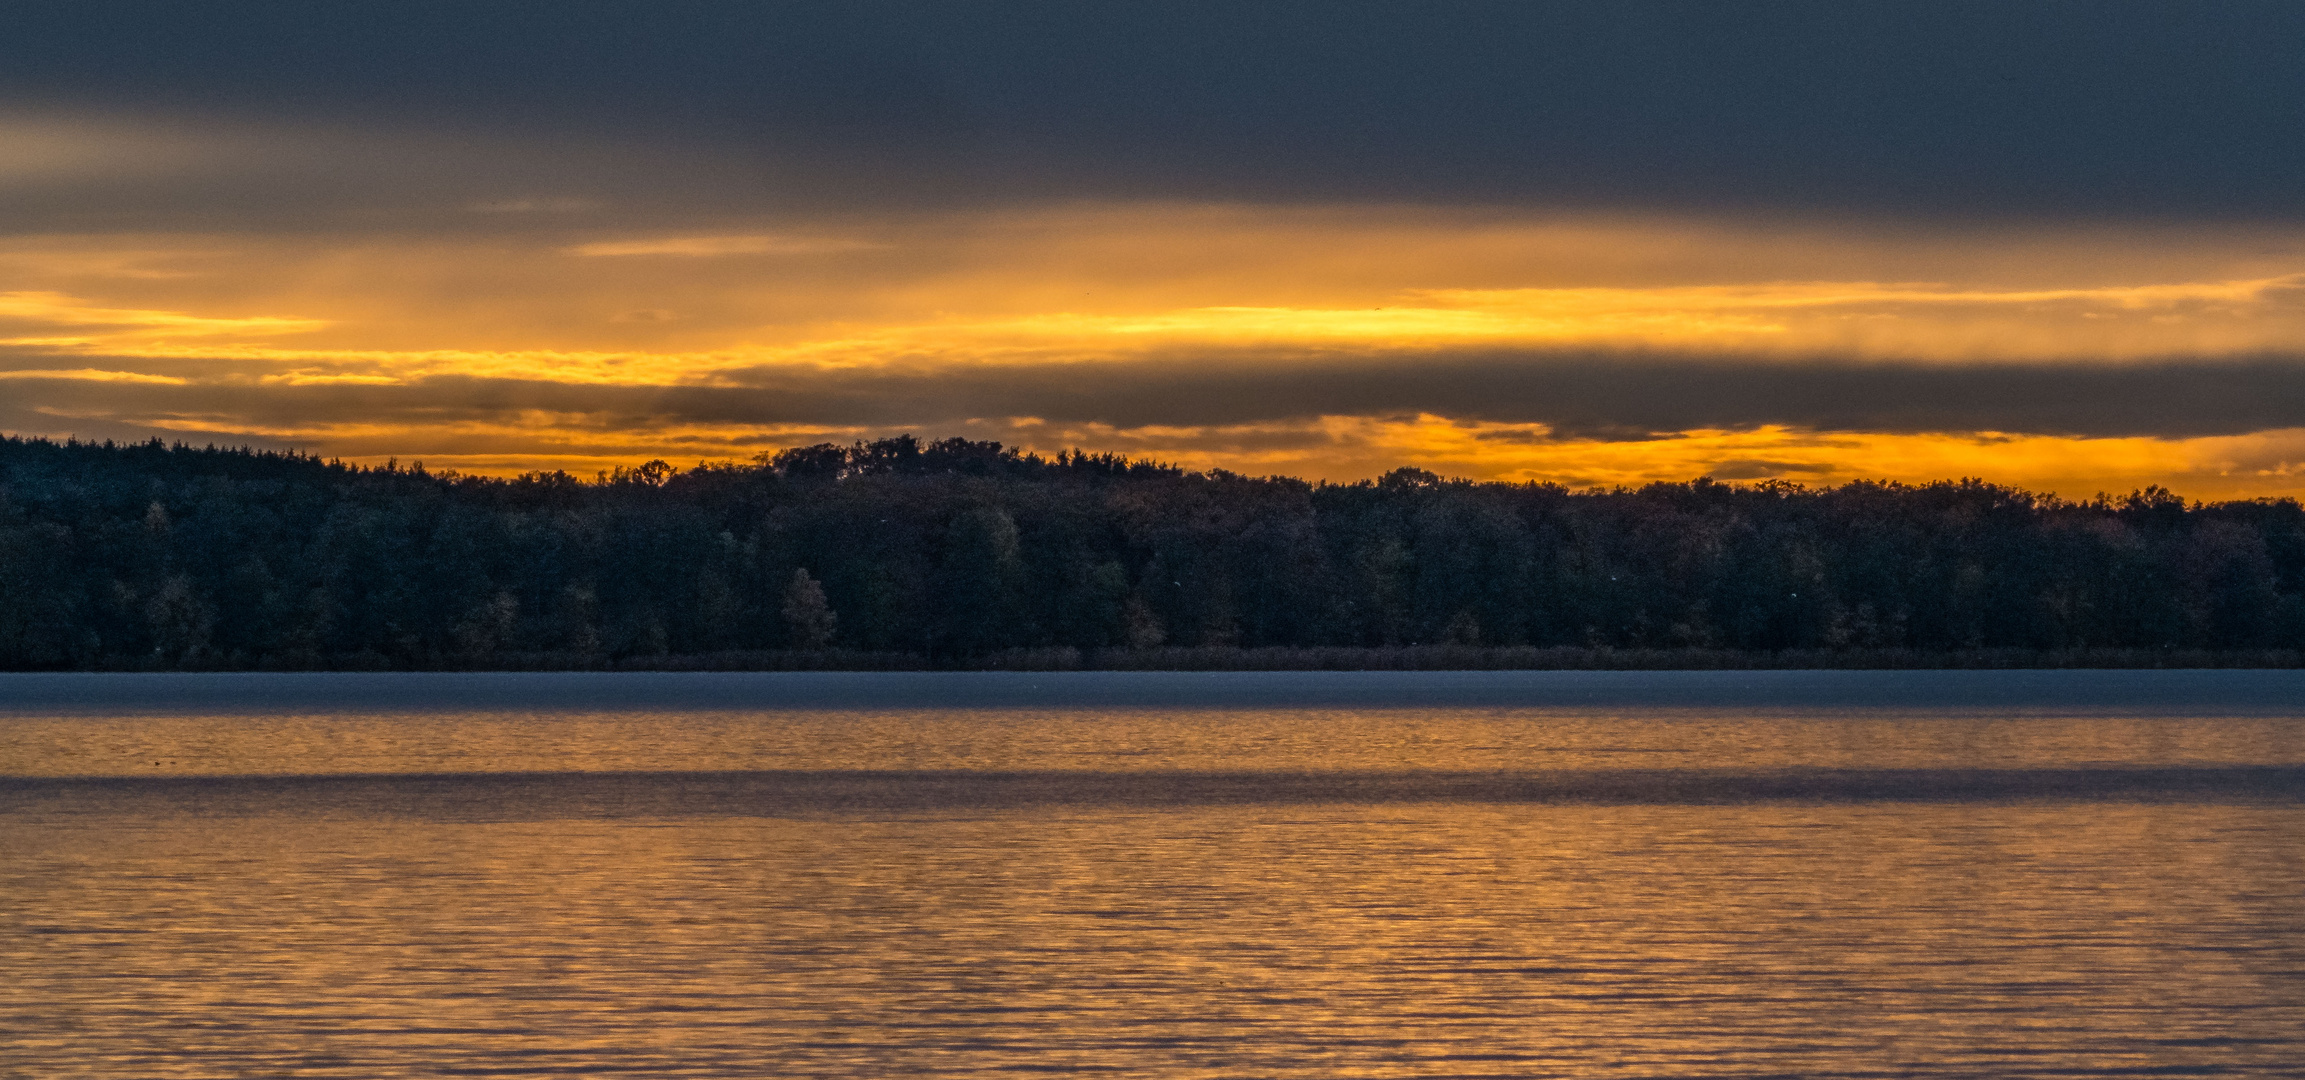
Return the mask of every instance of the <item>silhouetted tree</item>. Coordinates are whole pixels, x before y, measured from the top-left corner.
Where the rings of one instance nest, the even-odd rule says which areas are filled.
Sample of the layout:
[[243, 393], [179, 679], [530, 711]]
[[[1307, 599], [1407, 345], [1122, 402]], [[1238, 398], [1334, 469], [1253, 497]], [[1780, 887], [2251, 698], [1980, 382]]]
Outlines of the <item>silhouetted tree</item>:
[[1021, 598], [1018, 592], [1024, 578], [1017, 525], [1009, 514], [996, 506], [970, 506], [955, 515], [947, 528], [939, 584], [942, 603], [940, 639], [965, 656], [1014, 642]]
[[795, 646], [806, 649], [823, 649], [830, 645], [835, 634], [837, 619], [820, 584], [803, 569], [796, 569], [783, 593], [781, 609], [789, 640]]

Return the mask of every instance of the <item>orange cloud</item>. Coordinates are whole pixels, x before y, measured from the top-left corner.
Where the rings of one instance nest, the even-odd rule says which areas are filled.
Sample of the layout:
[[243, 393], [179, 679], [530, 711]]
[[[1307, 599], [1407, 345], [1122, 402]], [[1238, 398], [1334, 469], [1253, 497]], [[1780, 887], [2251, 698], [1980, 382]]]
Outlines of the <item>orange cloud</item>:
[[[0, 295], [0, 339], [25, 370], [6, 374], [29, 415], [245, 434], [363, 456], [410, 456], [500, 470], [547, 464], [744, 456], [787, 441], [884, 433], [907, 425], [882, 415], [759, 424], [507, 403], [493, 419], [262, 421], [222, 405], [137, 405], [44, 394], [65, 383], [269, 391], [414, 387], [449, 378], [666, 391], [775, 386], [812, 394], [806, 373], [1012, 371], [1024, 382], [1148, 377], [1193, 360], [1326, 380], [1338, 362], [1471, 349], [1590, 349], [1807, 365], [2204, 363], [2228, 357], [2305, 355], [2305, 238], [2248, 229], [1914, 231], [1886, 226], [1573, 217], [1380, 207], [1300, 209], [1162, 204], [864, 220], [766, 220], [674, 231], [621, 228], [602, 204], [534, 199], [489, 206], [492, 233], [393, 235], [42, 236], [0, 239], [0, 266], [21, 289]], [[2190, 479], [2196, 491], [2286, 491], [2305, 444], [2285, 428], [2237, 439], [2067, 438], [2028, 432], [1816, 433], [1793, 421], [1751, 430], [1689, 430], [1631, 442], [1586, 442], [1530, 425], [1475, 424], [1461, 416], [1348, 415], [1203, 425], [1045, 419], [1035, 405], [987, 403], [951, 433], [1146, 453], [1207, 466], [1342, 478], [1409, 463], [1459, 474], [1605, 485], [1698, 475], [1927, 479], [1966, 473], [2075, 491]]]
[[50, 369], [34, 369], [0, 370], [0, 380], [64, 380], [102, 382], [120, 382], [159, 385], [186, 385], [189, 380], [177, 377], [155, 375], [143, 373], [84, 368], [66, 370]]
[[[102, 307], [79, 298], [48, 291], [0, 292], [0, 324], [14, 323], [20, 326], [94, 328], [98, 336], [73, 340], [95, 345], [117, 342], [133, 349], [132, 343], [154, 335], [251, 336], [305, 332], [326, 325], [324, 320], [273, 316], [225, 317], [195, 315], [180, 311], [126, 309]], [[0, 339], [1, 344], [49, 344], [55, 339], [39, 338]]]

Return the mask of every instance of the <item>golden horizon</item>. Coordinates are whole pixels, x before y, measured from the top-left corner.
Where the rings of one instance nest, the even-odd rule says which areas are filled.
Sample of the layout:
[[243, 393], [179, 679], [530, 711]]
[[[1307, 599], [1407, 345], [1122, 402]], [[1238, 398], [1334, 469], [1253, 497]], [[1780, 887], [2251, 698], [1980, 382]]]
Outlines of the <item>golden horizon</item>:
[[2167, 394], [2165, 387], [2255, 379], [2274, 388], [2219, 391], [2242, 403], [2279, 396], [2305, 341], [2305, 238], [2240, 228], [1920, 229], [1909, 225], [1455, 211], [1407, 206], [1307, 207], [1144, 202], [1028, 210], [724, 224], [720, 229], [617, 228], [612, 220], [492, 233], [46, 235], [0, 240], [0, 382], [18, 402], [0, 425], [26, 434], [247, 440], [365, 462], [419, 458], [476, 474], [748, 458], [766, 448], [910, 433], [995, 440], [1045, 453], [1074, 447], [1248, 473], [1348, 481], [1406, 465], [1464, 477], [1610, 487], [1704, 475], [1826, 483], [1977, 476], [2073, 498], [2158, 484], [2224, 498], [2297, 493], [2305, 428]]

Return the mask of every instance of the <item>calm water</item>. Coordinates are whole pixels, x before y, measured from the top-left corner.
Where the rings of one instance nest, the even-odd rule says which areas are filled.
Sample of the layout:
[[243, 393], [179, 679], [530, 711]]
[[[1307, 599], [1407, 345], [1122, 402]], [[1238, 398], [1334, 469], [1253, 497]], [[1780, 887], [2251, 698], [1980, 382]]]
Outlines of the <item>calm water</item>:
[[2305, 681], [2290, 672], [1117, 676], [0, 676], [0, 1075], [38, 1077], [487, 1076], [1952, 1076], [2305, 1075]]

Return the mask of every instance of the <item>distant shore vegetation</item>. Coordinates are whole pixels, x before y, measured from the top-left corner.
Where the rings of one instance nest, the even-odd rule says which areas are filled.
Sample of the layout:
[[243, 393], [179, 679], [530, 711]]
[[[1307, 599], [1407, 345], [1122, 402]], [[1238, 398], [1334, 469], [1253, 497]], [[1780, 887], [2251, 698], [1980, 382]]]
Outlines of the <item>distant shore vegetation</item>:
[[497, 479], [243, 449], [0, 438], [0, 668], [12, 670], [806, 670], [1005, 669], [1320, 670], [2300, 666], [2305, 655], [2305, 510], [2289, 498], [2194, 504], [2160, 488], [2075, 502], [1983, 482], [1727, 485], [1707, 479], [1614, 490], [1452, 480], [1407, 467], [1359, 484], [1308, 483], [1075, 452], [1044, 457], [989, 442], [904, 438], [790, 449], [745, 463], [649, 464], [583, 480], [558, 472]]

